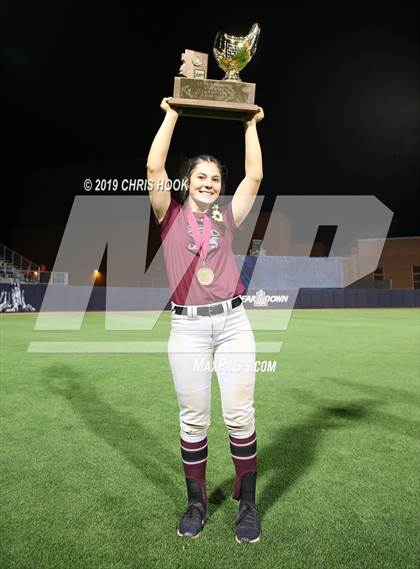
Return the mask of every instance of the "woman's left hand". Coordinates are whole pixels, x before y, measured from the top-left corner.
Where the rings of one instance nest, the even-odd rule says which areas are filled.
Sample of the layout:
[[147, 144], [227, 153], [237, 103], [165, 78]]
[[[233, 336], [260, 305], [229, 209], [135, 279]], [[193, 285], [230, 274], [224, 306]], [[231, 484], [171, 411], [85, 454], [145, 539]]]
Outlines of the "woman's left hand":
[[249, 126], [253, 124], [256, 124], [262, 120], [263, 120], [264, 116], [264, 111], [262, 107], [258, 107], [258, 111], [255, 113], [251, 119], [245, 121], [246, 126]]

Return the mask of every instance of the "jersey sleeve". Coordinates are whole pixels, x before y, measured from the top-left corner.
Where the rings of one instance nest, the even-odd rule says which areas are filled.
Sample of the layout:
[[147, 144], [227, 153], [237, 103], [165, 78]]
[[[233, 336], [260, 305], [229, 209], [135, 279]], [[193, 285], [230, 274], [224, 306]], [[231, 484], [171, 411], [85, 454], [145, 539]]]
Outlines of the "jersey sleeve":
[[237, 226], [234, 220], [232, 208], [232, 200], [230, 200], [222, 209], [223, 220], [225, 225], [231, 233], [235, 233], [237, 230], [241, 230], [242, 228], [242, 224], [241, 226]]
[[155, 221], [159, 229], [162, 238], [164, 238], [169, 230], [172, 224], [181, 210], [181, 205], [171, 196], [171, 201], [168, 209], [163, 219], [159, 223], [155, 215], [154, 216]]

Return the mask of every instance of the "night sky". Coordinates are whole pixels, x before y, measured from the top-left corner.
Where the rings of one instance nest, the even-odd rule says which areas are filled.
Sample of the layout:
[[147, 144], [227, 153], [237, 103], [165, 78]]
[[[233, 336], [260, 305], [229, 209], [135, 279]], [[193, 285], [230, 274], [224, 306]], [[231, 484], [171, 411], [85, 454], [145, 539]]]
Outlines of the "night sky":
[[[243, 36], [255, 20], [262, 28], [257, 54], [241, 74], [243, 80], [256, 83], [256, 103], [264, 108], [266, 119], [258, 126], [264, 159], [264, 178], [260, 193], [265, 195], [264, 208], [269, 210], [275, 194], [300, 195], [375, 195], [395, 213], [389, 236], [420, 235], [420, 220], [418, 196], [420, 143], [419, 130], [419, 78], [418, 11], [413, 3], [366, 3], [356, 8], [350, 3], [326, 4], [275, 11], [256, 1], [254, 10], [239, 3], [212, 4], [208, 3], [175, 4], [186, 8], [165, 8], [162, 3], [153, 3], [146, 9], [138, 2], [92, 2], [85, 5], [66, 3], [3, 2], [1, 26], [2, 48], [3, 138], [7, 145], [3, 169], [2, 228], [0, 241], [51, 269], [75, 195], [86, 195], [82, 185], [85, 178], [144, 178], [147, 151], [164, 115], [159, 107], [162, 97], [172, 95], [173, 79], [179, 69], [181, 53], [187, 48], [209, 53], [209, 78], [221, 79], [223, 75], [212, 55], [212, 43], [218, 30]], [[178, 121], [168, 161], [169, 174], [175, 176], [181, 158], [204, 152], [216, 155], [229, 168], [228, 193], [233, 193], [243, 174], [243, 129], [241, 123], [184, 117]]]

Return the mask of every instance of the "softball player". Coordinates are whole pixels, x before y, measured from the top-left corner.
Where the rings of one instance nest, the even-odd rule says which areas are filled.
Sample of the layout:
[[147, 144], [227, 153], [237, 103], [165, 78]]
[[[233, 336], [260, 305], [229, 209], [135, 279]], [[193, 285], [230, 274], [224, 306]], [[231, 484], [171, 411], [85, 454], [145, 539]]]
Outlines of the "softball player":
[[231, 245], [235, 231], [243, 222], [250, 211], [262, 179], [262, 159], [256, 124], [265, 116], [262, 108], [245, 124], [245, 176], [228, 205], [221, 209], [217, 202], [219, 196], [224, 190], [223, 168], [213, 156], [204, 155], [188, 160], [184, 177], [187, 189], [183, 206], [172, 198], [169, 191], [155, 191], [168, 179], [165, 164], [178, 113], [164, 98], [161, 104], [165, 117], [151, 145], [147, 163], [147, 177], [154, 185], [149, 194], [155, 217], [160, 229], [166, 268], [170, 286], [172, 307], [171, 330], [168, 346], [168, 355], [179, 407], [181, 454], [186, 481], [188, 506], [177, 527], [178, 536], [198, 537], [208, 517], [206, 482], [206, 468], [208, 453], [207, 433], [210, 423], [211, 369], [216, 371], [221, 395], [223, 418], [228, 431], [231, 454], [236, 474], [232, 498], [239, 501], [235, 535], [239, 543], [259, 542], [261, 530], [255, 502], [256, 482], [256, 450], [257, 446], [254, 411], [255, 361], [255, 345], [254, 336], [241, 299], [244, 287], [240, 279]]

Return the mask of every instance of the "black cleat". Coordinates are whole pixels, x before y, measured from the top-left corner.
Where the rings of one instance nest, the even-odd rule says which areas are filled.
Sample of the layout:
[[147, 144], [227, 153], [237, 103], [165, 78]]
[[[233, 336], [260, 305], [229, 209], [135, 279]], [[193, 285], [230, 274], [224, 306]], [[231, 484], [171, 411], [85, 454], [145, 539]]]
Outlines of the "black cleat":
[[238, 543], [255, 543], [260, 540], [261, 530], [258, 514], [254, 503], [245, 502], [241, 502], [237, 516], [236, 523], [236, 533], [235, 538]]
[[188, 506], [180, 521], [177, 531], [178, 536], [197, 538], [202, 530], [205, 523], [209, 516], [207, 506], [201, 502], [191, 502]]

